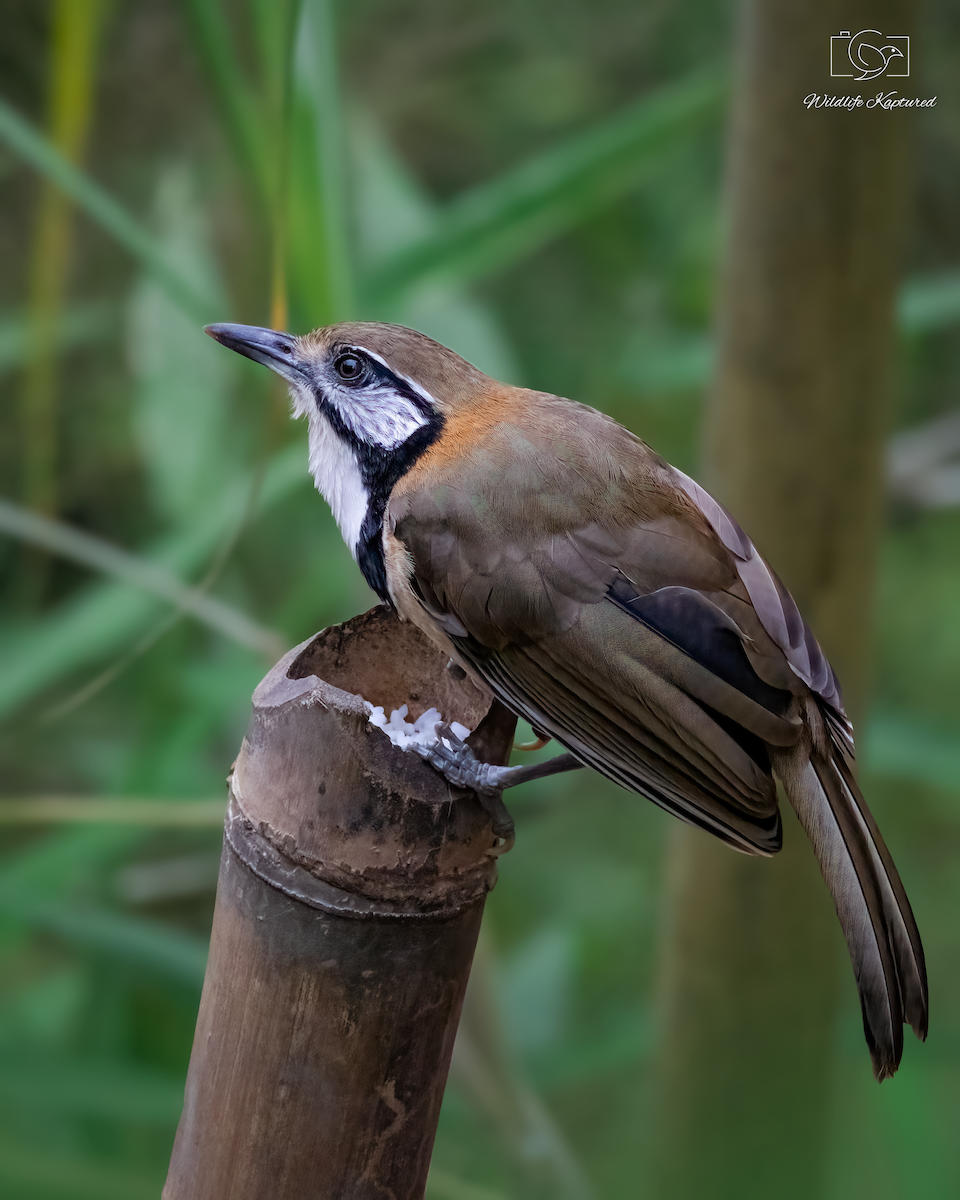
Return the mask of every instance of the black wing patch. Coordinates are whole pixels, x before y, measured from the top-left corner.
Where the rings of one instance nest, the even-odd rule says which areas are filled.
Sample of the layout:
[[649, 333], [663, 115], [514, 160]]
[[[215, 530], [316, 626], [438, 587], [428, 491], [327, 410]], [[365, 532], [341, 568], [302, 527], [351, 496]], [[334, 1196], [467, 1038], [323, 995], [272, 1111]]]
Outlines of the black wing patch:
[[611, 586], [607, 594], [611, 602], [655, 631], [726, 682], [778, 716], [784, 716], [793, 698], [790, 692], [766, 684], [755, 672], [743, 647], [742, 636], [734, 621], [700, 592], [677, 586], [666, 587], [645, 595], [637, 595], [636, 587], [621, 575]]
[[[678, 586], [671, 586], [640, 596], [635, 587], [625, 576], [619, 576], [606, 594], [612, 603], [663, 637], [725, 682], [774, 714], [784, 717], [793, 699], [790, 692], [770, 686], [758, 677], [749, 661], [743, 646], [742, 635], [732, 619], [698, 591]], [[770, 770], [768, 753], [762, 740], [731, 718], [700, 702], [702, 707], [750, 756], [763, 770]]]

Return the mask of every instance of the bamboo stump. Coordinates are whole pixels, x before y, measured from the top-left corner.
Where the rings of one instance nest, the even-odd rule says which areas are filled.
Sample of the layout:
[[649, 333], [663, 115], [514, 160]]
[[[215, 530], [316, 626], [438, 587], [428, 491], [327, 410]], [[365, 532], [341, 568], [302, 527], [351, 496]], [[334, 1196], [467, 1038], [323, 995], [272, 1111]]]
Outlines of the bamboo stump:
[[476, 795], [452, 788], [419, 758], [395, 747], [369, 720], [360, 696], [388, 710], [408, 703], [411, 719], [432, 706], [475, 730], [470, 744], [491, 762], [507, 761], [515, 719], [466, 679], [454, 679], [443, 656], [414, 628], [380, 607], [297, 646], [274, 667], [254, 693], [252, 721], [233, 772], [210, 952], [181, 1117], [164, 1194], [165, 1200], [419, 1200], [423, 1195], [446, 1076], [487, 892], [495, 883], [498, 840]]

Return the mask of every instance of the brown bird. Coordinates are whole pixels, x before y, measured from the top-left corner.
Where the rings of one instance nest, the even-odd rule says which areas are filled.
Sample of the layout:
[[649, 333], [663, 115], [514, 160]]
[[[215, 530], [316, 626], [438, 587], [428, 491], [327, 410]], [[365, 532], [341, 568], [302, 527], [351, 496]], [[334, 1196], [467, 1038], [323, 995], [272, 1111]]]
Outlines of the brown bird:
[[[775, 781], [779, 778], [814, 848], [845, 934], [860, 994], [866, 1036], [878, 1080], [893, 1074], [901, 1059], [905, 1020], [923, 1040], [928, 1024], [927, 980], [919, 934], [899, 875], [855, 780], [853, 733], [835, 675], [792, 598], [730, 515], [691, 479], [670, 466], [637, 437], [602, 413], [562, 398], [498, 383], [440, 344], [413, 330], [383, 324], [351, 322], [301, 336], [227, 323], [206, 330], [226, 346], [277, 371], [290, 385], [295, 413], [309, 418], [309, 467], [370, 587], [514, 712], [568, 749], [545, 770], [586, 765], [749, 855], [772, 855], [783, 841]], [[453, 781], [485, 791], [507, 832], [501, 790], [537, 772], [478, 763], [448, 728], [441, 727], [427, 757]]]

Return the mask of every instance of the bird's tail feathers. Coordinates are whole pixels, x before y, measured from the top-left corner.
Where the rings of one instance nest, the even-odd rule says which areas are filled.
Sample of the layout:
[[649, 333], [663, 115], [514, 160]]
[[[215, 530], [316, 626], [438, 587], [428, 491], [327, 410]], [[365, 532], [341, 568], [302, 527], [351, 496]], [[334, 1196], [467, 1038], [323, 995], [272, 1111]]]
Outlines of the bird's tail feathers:
[[812, 748], [776, 752], [773, 765], [816, 852], [823, 876], [832, 894], [851, 957], [860, 995], [865, 1032], [878, 1081], [895, 1073], [902, 1054], [904, 1021], [910, 1024], [921, 1041], [926, 1037], [928, 1018], [927, 983], [923, 952], [917, 927], [899, 875], [853, 775], [848, 750], [822, 723], [823, 713], [815, 713]]

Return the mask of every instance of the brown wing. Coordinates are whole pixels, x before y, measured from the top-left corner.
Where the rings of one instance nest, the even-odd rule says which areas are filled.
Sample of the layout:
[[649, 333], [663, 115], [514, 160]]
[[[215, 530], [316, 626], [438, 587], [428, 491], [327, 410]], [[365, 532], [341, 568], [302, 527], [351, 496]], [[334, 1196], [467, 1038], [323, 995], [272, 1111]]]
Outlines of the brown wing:
[[395, 497], [387, 515], [390, 528], [411, 554], [413, 591], [459, 652], [505, 702], [597, 770], [749, 853], [772, 853], [781, 844], [776, 795], [765, 744], [791, 745], [800, 734], [795, 697], [806, 689], [756, 611], [732, 551], [676, 481], [675, 474], [631, 434], [590, 409], [544, 399], [543, 438], [504, 424], [480, 451], [428, 488], [411, 488]]
[[733, 520], [709, 495], [607, 419], [567, 402], [544, 401], [534, 427], [546, 431], [539, 439], [504, 425], [479, 455], [431, 490], [411, 486], [392, 503], [387, 519], [409, 553], [412, 588], [425, 612], [505, 703], [605, 775], [752, 854], [778, 850], [780, 831], [770, 759], [811, 839], [847, 937], [863, 1005], [865, 1028], [879, 1079], [894, 1071], [900, 1056], [904, 1015], [923, 1037], [927, 1026], [926, 978], [919, 935], [901, 882], [851, 772], [853, 741], [834, 674], [790, 597]]
[[[836, 676], [811, 631], [804, 621], [793, 598], [761, 556], [737, 523], [725, 509], [694, 481], [674, 468], [669, 469], [681, 488], [734, 557], [738, 574], [762, 627], [780, 650], [793, 673], [804, 682], [838, 714], [843, 714], [842, 698]], [[850, 723], [844, 719], [843, 723], [849, 736]]]

